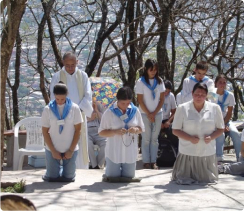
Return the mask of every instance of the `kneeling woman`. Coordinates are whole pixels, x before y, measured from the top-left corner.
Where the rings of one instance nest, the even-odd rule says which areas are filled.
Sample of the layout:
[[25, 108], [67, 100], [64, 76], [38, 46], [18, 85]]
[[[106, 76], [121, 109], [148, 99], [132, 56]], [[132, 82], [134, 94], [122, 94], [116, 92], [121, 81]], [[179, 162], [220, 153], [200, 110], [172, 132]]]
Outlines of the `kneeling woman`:
[[179, 152], [173, 168], [172, 179], [176, 181], [179, 184], [206, 183], [215, 183], [218, 179], [217, 159], [215, 154], [216, 150], [216, 143], [215, 139], [223, 133], [225, 127], [220, 107], [213, 103], [206, 101], [208, 90], [206, 84], [202, 83], [197, 83], [194, 87], [192, 92], [193, 100], [189, 102], [182, 104], [177, 108], [172, 126], [174, 135], [179, 136]]
[[45, 176], [43, 176], [43, 180], [48, 181], [74, 181], [75, 177], [75, 173], [76, 165], [75, 163], [78, 151], [78, 146], [77, 144], [80, 138], [81, 124], [83, 122], [79, 107], [68, 98], [67, 97], [68, 91], [66, 85], [60, 82], [54, 86], [53, 92], [55, 96], [55, 100], [51, 101], [44, 109], [42, 116], [42, 130], [46, 146], [46, 168], [47, 168]]
[[107, 177], [124, 177], [133, 178], [135, 175], [136, 163], [138, 152], [138, 134], [144, 131], [144, 126], [141, 115], [137, 107], [135, 107], [131, 101], [133, 97], [133, 91], [128, 87], [123, 87], [118, 90], [117, 95], [117, 101], [109, 108], [105, 112], [102, 117], [99, 129], [99, 135], [104, 137], [108, 137], [106, 146], [105, 150], [106, 168], [105, 173]]

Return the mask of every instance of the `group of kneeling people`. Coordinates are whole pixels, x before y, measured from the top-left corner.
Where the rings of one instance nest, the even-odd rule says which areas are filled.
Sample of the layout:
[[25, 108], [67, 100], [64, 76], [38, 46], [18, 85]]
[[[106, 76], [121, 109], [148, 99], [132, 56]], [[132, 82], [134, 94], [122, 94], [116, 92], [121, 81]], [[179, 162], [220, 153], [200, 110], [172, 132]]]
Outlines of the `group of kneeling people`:
[[[117, 93], [117, 101], [103, 112], [95, 102], [93, 106], [94, 112], [87, 121], [88, 135], [90, 141], [88, 145], [91, 168], [97, 169], [106, 163], [105, 174], [106, 178], [134, 178], [138, 153], [138, 134], [142, 135], [141, 147], [143, 164], [144, 169], [158, 169], [156, 162], [158, 150], [158, 138], [161, 128], [172, 128], [173, 134], [179, 138], [179, 151], [173, 168], [172, 179], [179, 184], [214, 183], [218, 180], [218, 173], [244, 174], [244, 131], [241, 137], [237, 130], [233, 127], [231, 122], [232, 110], [235, 103], [233, 94], [226, 90], [227, 79], [222, 75], [216, 77], [215, 84], [219, 96], [217, 104], [207, 101], [208, 89], [213, 80], [206, 76], [208, 65], [204, 62], [199, 62], [194, 70], [195, 74], [184, 80], [182, 92], [177, 97], [177, 110], [173, 94], [170, 91], [172, 86], [168, 81], [164, 83], [158, 74], [158, 66], [155, 60], [148, 59], [145, 63], [144, 72], [136, 83], [135, 90], [139, 107], [138, 109], [132, 102], [133, 98], [133, 91], [128, 87], [121, 87]], [[82, 118], [79, 107], [67, 97], [68, 91], [67, 86], [61, 82], [54, 86], [53, 92], [55, 97], [44, 109], [42, 116], [43, 133], [46, 145], [47, 170], [43, 179], [47, 181], [74, 181], [75, 177], [76, 161], [81, 130]], [[232, 138], [239, 163], [218, 166], [218, 161], [223, 161], [223, 151], [225, 136], [225, 132], [234, 133]], [[100, 150], [96, 158], [95, 153], [91, 153], [94, 148], [94, 144], [99, 146]]]

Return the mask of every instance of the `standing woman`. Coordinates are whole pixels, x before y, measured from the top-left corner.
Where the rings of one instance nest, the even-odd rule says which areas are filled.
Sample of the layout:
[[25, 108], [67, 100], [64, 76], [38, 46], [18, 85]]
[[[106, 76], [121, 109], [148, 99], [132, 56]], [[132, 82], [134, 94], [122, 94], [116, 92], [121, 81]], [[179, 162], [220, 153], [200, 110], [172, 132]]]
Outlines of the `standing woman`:
[[158, 149], [158, 137], [161, 127], [163, 117], [162, 108], [164, 101], [164, 97], [165, 87], [163, 81], [158, 74], [158, 65], [156, 61], [151, 59], [147, 59], [145, 63], [144, 71], [142, 76], [137, 82], [135, 87], [135, 91], [137, 95], [137, 99], [139, 104], [139, 109], [142, 115], [142, 117], [145, 127], [145, 132], [142, 133], [142, 142], [141, 146], [142, 152], [142, 157], [144, 165], [143, 164], [144, 168], [149, 169], [158, 169], [156, 162], [157, 155]]
[[214, 103], [206, 101], [208, 90], [207, 85], [201, 82], [194, 85], [192, 93], [193, 100], [182, 104], [177, 108], [172, 126], [173, 130], [173, 134], [179, 137], [179, 152], [173, 168], [172, 176], [172, 180], [175, 180], [179, 184], [213, 183], [216, 183], [218, 179], [217, 161], [215, 153], [216, 149], [216, 144], [215, 139], [223, 133], [224, 129], [224, 123], [220, 107]]
[[233, 108], [235, 104], [235, 100], [234, 95], [230, 92], [226, 90], [227, 80], [226, 76], [222, 74], [216, 77], [215, 82], [215, 86], [217, 89], [217, 94], [219, 95], [218, 100], [218, 104], [220, 107], [223, 115], [225, 126], [225, 133], [224, 133], [216, 139], [216, 154], [218, 161], [223, 161], [223, 151], [225, 139], [225, 134], [229, 135], [231, 138], [234, 145], [237, 160], [237, 162], [239, 158], [239, 154], [241, 150], [241, 138], [240, 134], [235, 126], [231, 120], [232, 116]]
[[81, 124], [83, 121], [80, 110], [77, 104], [73, 103], [67, 96], [68, 92], [67, 86], [61, 82], [60, 82], [54, 86], [53, 91], [55, 98], [56, 99], [51, 101], [44, 109], [42, 116], [42, 130], [46, 147], [46, 173], [44, 177], [43, 175], [43, 180], [52, 182], [55, 181], [65, 182], [74, 181], [75, 177], [76, 163], [75, 163], [79, 147], [77, 143], [78, 143], [80, 136], [81, 128]]
[[103, 137], [107, 137], [107, 142], [105, 150], [106, 168], [105, 173], [107, 177], [122, 177], [133, 178], [135, 175], [136, 163], [138, 152], [138, 134], [144, 131], [144, 125], [142, 120], [141, 115], [138, 109], [132, 102], [133, 94], [132, 90], [128, 87], [123, 87], [118, 90], [117, 95], [117, 101], [109, 108], [105, 112], [102, 117], [99, 129], [99, 135]]

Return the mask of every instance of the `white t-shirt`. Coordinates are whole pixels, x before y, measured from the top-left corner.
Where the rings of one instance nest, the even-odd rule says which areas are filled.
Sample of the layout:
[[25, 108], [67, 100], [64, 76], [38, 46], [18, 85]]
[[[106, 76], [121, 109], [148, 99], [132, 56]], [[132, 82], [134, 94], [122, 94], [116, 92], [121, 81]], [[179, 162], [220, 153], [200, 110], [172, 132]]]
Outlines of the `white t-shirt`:
[[[145, 105], [150, 112], [153, 112], [156, 108], [158, 105], [160, 98], [160, 94], [163, 92], [165, 92], [165, 88], [162, 78], [162, 83], [157, 85], [154, 91], [155, 91], [155, 99], [153, 99], [152, 91], [141, 81], [141, 79], [140, 77], [136, 83], [135, 88], [136, 95], [137, 94], [143, 94], [143, 101], [145, 104]], [[154, 79], [149, 79], [149, 81], [152, 87]], [[145, 113], [141, 108], [139, 105], [139, 109], [141, 113]], [[161, 108], [159, 112], [162, 112], [162, 110]]]
[[175, 98], [173, 94], [173, 93], [170, 92], [166, 97], [165, 95], [165, 98], [164, 103], [162, 109], [163, 107], [163, 120], [168, 119], [169, 119], [171, 111], [171, 110], [176, 108], [177, 107], [176, 104]]
[[[137, 159], [138, 151], [138, 135], [128, 134], [128, 133], [122, 136], [120, 135], [116, 135], [112, 137], [107, 137], [107, 141], [105, 151], [105, 156], [115, 163], [135, 163]], [[125, 123], [108, 108], [103, 115], [101, 121], [100, 126], [98, 130], [98, 132], [109, 129], [116, 129], [123, 128], [125, 127]], [[128, 123], [128, 127], [139, 126], [141, 127], [144, 133], [145, 129], [143, 121], [140, 113], [138, 107], [135, 115]], [[117, 102], [115, 102], [113, 107], [117, 108]], [[133, 142], [133, 138], [134, 136], [134, 140]]]
[[[192, 80], [188, 77], [189, 78], [185, 78], [183, 84], [183, 89], [182, 87], [181, 95], [178, 96], [182, 98], [181, 99], [176, 101], [178, 105], [189, 101], [192, 100], [192, 92], [194, 87], [197, 82], [196, 82]], [[206, 84], [208, 88], [213, 87], [214, 87], [214, 83], [212, 79], [208, 78], [209, 79], [202, 82]], [[179, 103], [177, 102], [179, 101]]]
[[196, 136], [200, 138], [200, 141], [196, 144], [192, 144], [189, 140], [185, 140], [179, 137], [179, 152], [186, 155], [195, 156], [200, 156], [198, 157], [214, 155], [216, 152], [216, 141], [212, 140], [210, 143], [206, 144], [203, 139], [204, 137], [213, 133], [217, 129], [223, 129], [225, 127], [220, 107], [216, 104], [206, 101], [205, 102], [203, 109], [199, 112], [196, 110], [193, 104], [193, 101], [191, 101], [180, 105], [176, 110], [173, 123], [171, 128], [181, 130], [188, 134], [192, 136]]
[[[67, 117], [66, 117], [64, 121], [63, 130], [61, 134], [59, 134], [59, 126], [57, 123], [57, 118], [53, 113], [49, 107], [48, 104], [44, 109], [42, 115], [42, 126], [48, 128], [49, 128], [49, 133], [53, 144], [56, 150], [62, 153], [66, 152], [69, 148], [73, 140], [73, 138], [75, 130], [74, 125], [76, 125], [83, 122], [83, 121], [80, 110], [77, 104], [73, 103], [72, 102], [72, 106]], [[77, 151], [79, 148], [77, 144], [74, 150]], [[61, 114], [62, 112], [62, 107], [59, 107], [59, 112], [61, 109]], [[46, 144], [46, 149], [50, 150], [47, 145]]]
[[[224, 119], [226, 115], [228, 110], [228, 107], [233, 106], [236, 104], [235, 101], [235, 99], [233, 93], [232, 93], [228, 91], [229, 94], [228, 95], [224, 103], [224, 112], [222, 112], [223, 114]], [[225, 95], [219, 95], [218, 99], [221, 103], [223, 100], [223, 96]]]

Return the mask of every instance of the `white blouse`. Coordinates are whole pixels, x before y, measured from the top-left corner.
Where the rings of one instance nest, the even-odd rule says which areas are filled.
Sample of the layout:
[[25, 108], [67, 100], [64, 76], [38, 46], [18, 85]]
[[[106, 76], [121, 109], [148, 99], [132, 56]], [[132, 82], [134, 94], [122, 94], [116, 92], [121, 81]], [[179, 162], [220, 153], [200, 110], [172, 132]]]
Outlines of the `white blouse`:
[[200, 138], [200, 141], [196, 144], [191, 143], [189, 140], [185, 140], [179, 137], [179, 152], [186, 155], [195, 156], [200, 156], [198, 157], [214, 155], [216, 152], [216, 141], [214, 140], [207, 144], [204, 141], [204, 137], [213, 133], [217, 129], [224, 129], [225, 125], [224, 124], [222, 113], [220, 108], [217, 104], [206, 101], [205, 102], [203, 109], [199, 112], [196, 110], [193, 104], [193, 101], [191, 101], [180, 105], [176, 110], [173, 123], [171, 128], [174, 129], [181, 130], [188, 134], [192, 136], [196, 136]]
[[[66, 117], [64, 121], [63, 130], [61, 134], [59, 132], [59, 126], [57, 123], [57, 118], [53, 113], [49, 107], [48, 104], [44, 109], [42, 115], [42, 126], [50, 129], [49, 130], [49, 131], [52, 142], [56, 150], [62, 153], [66, 152], [69, 148], [73, 140], [73, 138], [75, 130], [74, 125], [76, 125], [83, 122], [83, 121], [80, 110], [77, 104], [73, 103], [72, 102], [72, 106], [67, 117]], [[79, 148], [77, 144], [74, 150], [77, 151]], [[50, 150], [47, 145], [46, 144], [46, 149]]]
[[[160, 98], [160, 94], [163, 92], [165, 92], [165, 88], [163, 80], [162, 83], [157, 85], [154, 91], [155, 91], [155, 100], [152, 95], [152, 91], [141, 81], [141, 79], [140, 77], [136, 83], [135, 88], [136, 95], [137, 94], [143, 94], [143, 101], [145, 105], [150, 112], [153, 112], [156, 108], [158, 106]], [[141, 108], [139, 105], [139, 109], [141, 113], [145, 113]], [[151, 85], [152, 84], [154, 79], [150, 79], [149, 81]], [[161, 108], [159, 112], [162, 112], [162, 110]]]
[[[227, 113], [228, 107], [235, 106], [236, 102], [235, 104], [235, 99], [233, 93], [232, 93], [228, 91], [229, 93], [224, 103], [224, 111], [222, 112], [223, 114], [224, 119]], [[218, 99], [221, 103], [223, 99], [223, 97], [225, 95], [219, 95]]]
[[[108, 137], [107, 140], [105, 151], [105, 157], [109, 158], [112, 162], [117, 163], [135, 163], [137, 159], [138, 153], [138, 135], [132, 134], [127, 133], [122, 136], [120, 135], [116, 135], [112, 137]], [[123, 128], [125, 127], [125, 123], [108, 108], [103, 115], [101, 121], [100, 126], [98, 130], [99, 133], [104, 130], [111, 129], [118, 129]], [[137, 111], [135, 115], [128, 123], [128, 127], [138, 126], [141, 127], [141, 128], [144, 133], [145, 129], [144, 124], [140, 113], [137, 107]], [[116, 109], [117, 105], [117, 102], [115, 102], [114, 106]]]

